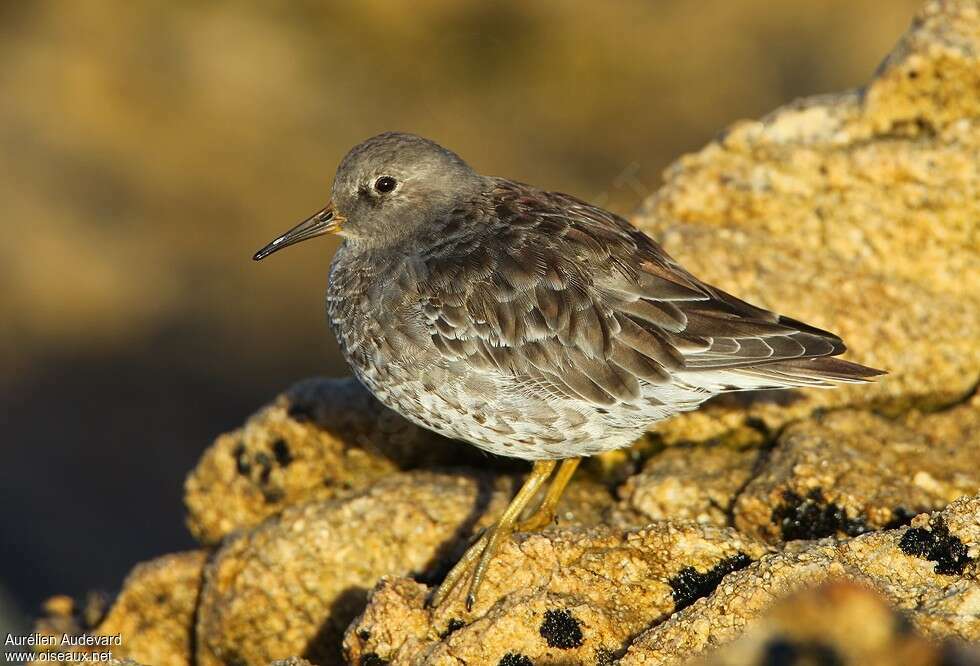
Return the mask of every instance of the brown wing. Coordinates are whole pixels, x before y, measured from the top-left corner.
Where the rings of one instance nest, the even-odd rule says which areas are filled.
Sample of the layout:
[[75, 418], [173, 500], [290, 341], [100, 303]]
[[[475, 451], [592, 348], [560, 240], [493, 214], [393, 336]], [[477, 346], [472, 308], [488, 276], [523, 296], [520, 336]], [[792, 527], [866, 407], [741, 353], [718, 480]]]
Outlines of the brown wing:
[[603, 405], [640, 400], [643, 384], [669, 384], [681, 373], [707, 372], [840, 354], [846, 348], [837, 336], [751, 305], [697, 280], [667, 255], [655, 242], [615, 215], [563, 194], [541, 192], [503, 179], [491, 196], [484, 223], [468, 234], [445, 234], [446, 241], [432, 245], [424, 257], [419, 294], [433, 343], [447, 361], [463, 361], [483, 371], [509, 374], [540, 390]]

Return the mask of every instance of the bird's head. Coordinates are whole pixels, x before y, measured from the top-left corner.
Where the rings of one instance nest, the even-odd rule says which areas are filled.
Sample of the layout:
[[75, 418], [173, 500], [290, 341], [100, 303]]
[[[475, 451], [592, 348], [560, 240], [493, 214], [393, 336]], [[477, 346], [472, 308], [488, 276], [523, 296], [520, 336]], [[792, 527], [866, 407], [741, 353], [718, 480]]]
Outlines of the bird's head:
[[432, 141], [412, 134], [389, 132], [371, 138], [352, 148], [340, 163], [333, 183], [331, 201], [327, 206], [271, 242], [254, 255], [254, 259], [259, 260], [286, 246], [327, 233], [337, 233], [355, 243], [371, 246], [382, 246], [395, 242], [434, 219], [460, 201], [477, 194], [485, 188], [486, 180], [474, 171], [456, 154]]

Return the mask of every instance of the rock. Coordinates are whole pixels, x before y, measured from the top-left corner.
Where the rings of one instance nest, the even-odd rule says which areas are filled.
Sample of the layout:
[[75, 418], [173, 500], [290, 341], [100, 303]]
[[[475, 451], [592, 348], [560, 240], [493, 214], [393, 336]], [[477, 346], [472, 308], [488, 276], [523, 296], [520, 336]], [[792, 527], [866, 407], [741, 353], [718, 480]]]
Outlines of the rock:
[[106, 616], [93, 633], [102, 636], [120, 635], [121, 644], [112, 648], [113, 655], [156, 666], [186, 666], [192, 663], [193, 631], [195, 614], [201, 587], [203, 570], [207, 557], [205, 551], [191, 551], [165, 556], [137, 565], [126, 579], [122, 590]]
[[737, 497], [734, 512], [737, 528], [769, 540], [813, 539], [837, 534], [854, 536], [875, 529], [903, 524], [920, 512], [940, 509], [958, 497], [980, 492], [980, 394], [964, 404], [938, 413], [926, 414], [914, 411], [899, 419], [889, 419], [867, 412], [855, 410], [837, 411], [789, 426], [782, 434], [761, 470]]
[[681, 522], [659, 522], [635, 531], [612, 528], [573, 529], [514, 535], [491, 563], [474, 609], [467, 611], [463, 602], [464, 589], [458, 587], [440, 608], [426, 609], [427, 587], [403, 578], [385, 578], [373, 592], [366, 610], [348, 629], [344, 643], [348, 661], [357, 664], [376, 658], [392, 664], [429, 663], [586, 663], [610, 663], [641, 630], [710, 593], [726, 574], [745, 567], [768, 551], [762, 543], [727, 529]]
[[186, 480], [185, 491], [189, 530], [202, 544], [213, 544], [234, 530], [253, 527], [289, 505], [348, 496], [401, 469], [438, 463], [457, 464], [466, 460], [467, 448], [416, 426], [379, 403], [353, 378], [337, 380], [311, 379], [298, 383], [249, 419], [243, 427], [218, 437]]
[[621, 662], [625, 666], [640, 664], [672, 665], [685, 663], [735, 639], [753, 621], [765, 614], [774, 600], [833, 579], [846, 579], [873, 588], [901, 611], [916, 628], [930, 638], [980, 641], [980, 573], [977, 562], [980, 557], [980, 496], [961, 498], [939, 513], [917, 517], [909, 527], [871, 533], [845, 541], [792, 542], [782, 550], [726, 577], [713, 593], [645, 632], [633, 642]]
[[970, 657], [965, 647], [949, 642], [942, 644], [927, 640], [909, 629], [906, 620], [878, 593], [866, 586], [844, 581], [830, 581], [817, 588], [798, 593], [776, 604], [742, 636], [730, 645], [711, 653], [695, 663], [704, 666], [743, 666], [747, 665], [812, 663], [845, 666], [862, 666], [869, 665], [938, 666], [951, 663], [977, 663], [976, 658]]
[[[37, 649], [40, 651], [68, 651], [87, 655], [96, 661], [105, 661], [95, 655], [111, 652], [114, 661], [123, 664], [142, 663], [157, 666], [187, 666], [192, 663], [194, 621], [202, 580], [202, 574], [207, 555], [206, 551], [187, 551], [163, 556], [136, 566], [125, 580], [122, 590], [105, 616], [93, 627], [86, 626], [76, 614], [72, 600], [63, 596], [53, 598], [46, 603], [47, 618], [38, 623], [37, 632], [58, 637], [57, 644]], [[64, 634], [85, 639], [86, 635], [109, 640], [109, 645], [62, 644]], [[82, 617], [92, 614], [86, 610], [81, 613]]]
[[320, 665], [340, 663], [340, 640], [349, 622], [363, 609], [367, 592], [383, 574], [412, 575], [432, 581], [460, 554], [465, 539], [503, 509], [506, 498], [503, 492], [495, 492], [491, 476], [414, 472], [389, 475], [363, 492], [341, 499], [308, 503], [292, 507], [253, 530], [226, 542], [207, 568], [198, 614], [197, 663], [203, 666], [231, 663], [260, 664], [298, 654]]
[[701, 151], [682, 158], [666, 171], [664, 186], [649, 200], [634, 222], [657, 239], [694, 274], [749, 301], [839, 333], [850, 344], [849, 358], [891, 372], [876, 384], [790, 393], [783, 402], [772, 393], [759, 399], [729, 397], [657, 426], [667, 441], [704, 440], [754, 419], [773, 429], [822, 407], [878, 405], [896, 414], [911, 406], [928, 407], [958, 402], [980, 378], [980, 195], [980, 40], [975, 0], [942, 0], [927, 3], [904, 38], [864, 89], [802, 100], [779, 109], [762, 120], [737, 123]]
[[699, 523], [728, 526], [733, 500], [750, 479], [760, 456], [759, 448], [739, 448], [718, 444], [688, 445], [679, 444], [667, 448], [648, 459], [642, 471], [628, 479], [619, 489], [623, 507], [641, 514], [648, 520], [693, 520]]

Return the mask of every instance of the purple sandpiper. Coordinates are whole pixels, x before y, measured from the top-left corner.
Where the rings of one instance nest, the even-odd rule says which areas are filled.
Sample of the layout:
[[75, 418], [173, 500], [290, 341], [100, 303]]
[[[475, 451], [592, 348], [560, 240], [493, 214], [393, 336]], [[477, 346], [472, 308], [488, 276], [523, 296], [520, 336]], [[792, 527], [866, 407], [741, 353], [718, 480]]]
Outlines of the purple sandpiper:
[[[436, 606], [468, 575], [467, 605], [471, 607], [487, 567], [500, 542], [516, 530], [538, 529], [553, 521], [556, 504], [581, 458], [629, 445], [656, 422], [697, 407], [716, 394], [734, 391], [830, 386], [839, 382], [864, 382], [882, 372], [837, 358], [846, 348], [836, 335], [750, 304], [694, 277], [652, 240], [621, 217], [566, 194], [546, 191], [507, 179], [480, 175], [456, 154], [427, 139], [404, 133], [383, 133], [355, 146], [338, 165], [329, 205], [267, 245], [254, 256], [257, 261], [286, 246], [330, 232], [344, 239], [332, 262], [327, 300], [330, 324], [356, 377], [383, 403], [417, 424], [499, 455], [534, 461], [531, 473], [497, 523], [484, 532], [450, 572], [431, 600]], [[534, 511], [522, 520], [525, 511], [552, 474], [554, 478]]]

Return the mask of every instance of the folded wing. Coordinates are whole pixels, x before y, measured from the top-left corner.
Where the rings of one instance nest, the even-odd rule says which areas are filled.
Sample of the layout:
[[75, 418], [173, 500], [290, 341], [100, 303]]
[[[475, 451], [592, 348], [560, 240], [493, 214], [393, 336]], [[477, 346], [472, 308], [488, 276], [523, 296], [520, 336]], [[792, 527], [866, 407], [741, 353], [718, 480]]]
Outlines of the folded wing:
[[833, 334], [749, 304], [696, 279], [673, 260], [657, 244], [621, 218], [566, 195], [536, 191], [502, 179], [493, 195], [492, 210], [481, 233], [467, 240], [462, 262], [458, 238], [451, 247], [433, 246], [423, 258], [418, 293], [430, 339], [447, 363], [464, 361], [476, 371], [515, 377], [518, 385], [556, 397], [576, 398], [599, 407], [620, 404], [649, 405], [652, 395], [671, 395], [667, 387], [680, 385], [704, 392], [703, 399], [718, 391], [864, 381], [880, 372], [833, 357], [846, 351], [842, 340]]

